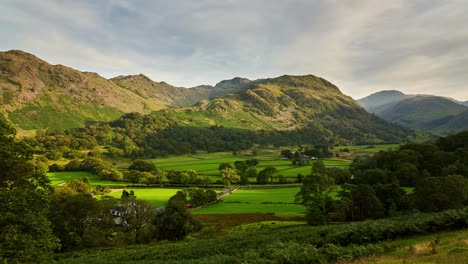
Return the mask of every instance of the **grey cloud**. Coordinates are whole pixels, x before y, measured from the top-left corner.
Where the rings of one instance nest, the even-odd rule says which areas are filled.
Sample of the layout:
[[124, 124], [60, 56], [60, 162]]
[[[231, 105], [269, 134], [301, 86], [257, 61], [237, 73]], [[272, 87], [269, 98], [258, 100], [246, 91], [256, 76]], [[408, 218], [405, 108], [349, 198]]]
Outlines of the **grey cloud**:
[[194, 86], [200, 84], [213, 84], [223, 79], [239, 76], [250, 78], [262, 78], [285, 74], [316, 74], [336, 83], [344, 92], [356, 98], [384, 89], [398, 89], [410, 93], [429, 91], [437, 94], [455, 96], [459, 99], [468, 100], [467, 75], [468, 20], [466, 16], [468, 6], [462, 1], [415, 1], [397, 0], [384, 2], [368, 0], [344, 1], [313, 1], [303, 0], [273, 1], [263, 0], [217, 1], [213, 0], [193, 1], [108, 0], [104, 1], [47, 1], [5, 0], [0, 5], [3, 10], [9, 10], [0, 19], [0, 36], [8, 41], [0, 43], [0, 49], [24, 49], [54, 63], [62, 63], [79, 69], [96, 71], [107, 77], [119, 74], [143, 73], [158, 81], [162, 80], [181, 86]]

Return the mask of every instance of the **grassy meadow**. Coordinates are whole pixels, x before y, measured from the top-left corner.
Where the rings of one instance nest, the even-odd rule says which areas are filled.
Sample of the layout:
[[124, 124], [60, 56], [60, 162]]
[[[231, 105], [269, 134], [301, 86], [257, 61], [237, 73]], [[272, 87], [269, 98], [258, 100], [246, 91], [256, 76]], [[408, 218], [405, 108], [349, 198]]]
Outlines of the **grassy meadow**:
[[[170, 197], [176, 194], [176, 192], [181, 189], [175, 188], [129, 188], [125, 189], [129, 192], [132, 190], [134, 191], [135, 195], [138, 199], [146, 200], [156, 207], [164, 206]], [[117, 189], [106, 195], [116, 198], [120, 198], [124, 189]]]
[[106, 186], [110, 188], [118, 188], [123, 187], [127, 185], [127, 183], [111, 181], [109, 180], [104, 180], [100, 177], [96, 175], [92, 174], [88, 172], [78, 171], [67, 171], [63, 172], [52, 172], [46, 173], [51, 182], [51, 185], [54, 186], [62, 184], [70, 180], [75, 179], [79, 179], [84, 177], [88, 178], [92, 186], [103, 185], [101, 186]]
[[[254, 158], [258, 160], [257, 171], [260, 171], [269, 166], [275, 167], [278, 171], [274, 176], [284, 176], [290, 179], [289, 181], [293, 182], [299, 173], [303, 175], [306, 175], [310, 173], [313, 161], [304, 166], [294, 166], [290, 160], [281, 160], [279, 154], [265, 151], [259, 155], [250, 157], [232, 155], [234, 154], [228, 152], [204, 153], [190, 155], [166, 157], [154, 159], [152, 160], [157, 167], [167, 171], [174, 170], [178, 171], [189, 170], [197, 171], [198, 175], [203, 176], [207, 176], [213, 179], [217, 179], [220, 175], [218, 168], [221, 163], [231, 163], [234, 167], [234, 162], [240, 160], [245, 160]], [[327, 167], [333, 167], [348, 168], [350, 161], [342, 159], [325, 159], [324, 162]], [[255, 179], [251, 179], [251, 181], [255, 181]], [[280, 153], [277, 149], [276, 152]]]
[[305, 212], [305, 207], [299, 204], [294, 203], [295, 194], [299, 191], [299, 188], [278, 188], [274, 189], [263, 189], [239, 190], [226, 197], [221, 201], [217, 203], [201, 209], [194, 211], [194, 214], [236, 214], [259, 213], [271, 214], [276, 216], [287, 217], [303, 216]]

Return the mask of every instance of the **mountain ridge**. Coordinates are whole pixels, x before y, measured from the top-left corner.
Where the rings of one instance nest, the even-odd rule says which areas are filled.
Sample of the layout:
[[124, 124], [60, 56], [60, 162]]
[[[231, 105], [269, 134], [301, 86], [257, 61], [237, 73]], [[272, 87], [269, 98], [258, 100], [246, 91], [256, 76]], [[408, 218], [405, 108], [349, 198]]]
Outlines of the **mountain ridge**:
[[[237, 77], [219, 82], [214, 86], [199, 86], [192, 88], [175, 87], [164, 82], [155, 82], [143, 74], [120, 76], [107, 80], [95, 73], [82, 72], [65, 66], [51, 65], [30, 54], [12, 51], [0, 53], [0, 84], [4, 92], [2, 110], [11, 121], [23, 129], [66, 129], [83, 126], [88, 123], [117, 120], [126, 113], [150, 114], [161, 119], [158, 129], [169, 128], [176, 134], [175, 128], [188, 127], [197, 128], [199, 132], [208, 127], [223, 127], [240, 131], [246, 135], [252, 136], [253, 131], [269, 131], [273, 133], [284, 133], [283, 137], [299, 137], [298, 142], [312, 141], [304, 137], [317, 138], [311, 142], [324, 142], [358, 143], [401, 142], [414, 135], [411, 131], [389, 124], [377, 117], [370, 115], [350, 97], [342, 93], [338, 87], [323, 78], [312, 75], [295, 76], [290, 75], [254, 80]], [[142, 132], [150, 129], [140, 127]]]
[[423, 94], [419, 95], [407, 95], [399, 91], [393, 90], [391, 91], [384, 91], [378, 92], [357, 100], [368, 112], [373, 113], [386, 120], [392, 122], [417, 130], [434, 133], [442, 135], [461, 131], [468, 128], [468, 121], [464, 117], [467, 107], [461, 102], [452, 98], [446, 97]]
[[[1, 99], [2, 104], [0, 109], [6, 117], [22, 130], [51, 129], [64, 129], [82, 126], [88, 122], [103, 121], [111, 121], [128, 112], [137, 112], [145, 114], [165, 108], [191, 105], [203, 99], [209, 99], [216, 96], [221, 96], [239, 89], [235, 84], [236, 80], [228, 87], [222, 85], [217, 88], [212, 86], [199, 86], [192, 88], [175, 87], [164, 82], [155, 82], [143, 74], [126, 76], [119, 76], [111, 79], [107, 79], [94, 72], [82, 72], [60, 64], [52, 65], [30, 53], [18, 50], [0, 52], [0, 77]], [[132, 81], [139, 83], [138, 87], [130, 85]], [[229, 83], [230, 79], [224, 82]]]

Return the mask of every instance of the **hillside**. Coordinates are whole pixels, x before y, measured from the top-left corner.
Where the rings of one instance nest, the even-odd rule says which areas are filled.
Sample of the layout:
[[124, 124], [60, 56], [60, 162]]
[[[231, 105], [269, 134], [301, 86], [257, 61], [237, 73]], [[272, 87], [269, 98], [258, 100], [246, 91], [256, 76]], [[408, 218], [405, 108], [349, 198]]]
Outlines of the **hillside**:
[[200, 101], [214, 98], [219, 96], [223, 96], [230, 93], [237, 92], [244, 88], [250, 81], [250, 80], [237, 77], [231, 80], [224, 80], [214, 86], [204, 85], [191, 88], [190, 89], [177, 87], [170, 85], [164, 82], [156, 82], [141, 74], [139, 75], [119, 76], [110, 80], [121, 87], [129, 90], [139, 95], [144, 98], [155, 99], [162, 101], [166, 105], [176, 107], [190, 106]]
[[[312, 75], [300, 76], [291, 76], [285, 75], [280, 77], [249, 82], [242, 91], [209, 100], [204, 100], [192, 106], [179, 108], [169, 108], [154, 112], [150, 115], [128, 114], [108, 124], [102, 124], [104, 133], [109, 133], [103, 138], [114, 137], [113, 142], [117, 148], [127, 148], [130, 140], [134, 142], [130, 145], [138, 146], [140, 155], [149, 156], [189, 153], [199, 150], [212, 152], [221, 151], [234, 151], [248, 149], [256, 145], [264, 146], [268, 145], [283, 146], [306, 144], [322, 146], [342, 144], [364, 144], [404, 142], [419, 136], [408, 129], [392, 125], [377, 117], [368, 113], [351, 98], [341, 93], [339, 89], [328, 81]], [[89, 136], [95, 135], [96, 128], [89, 127]], [[108, 132], [104, 127], [111, 126], [114, 131]]]
[[468, 128], [468, 123], [465, 117], [467, 108], [460, 102], [450, 98], [428, 95], [406, 95], [397, 91], [382, 91], [356, 101], [366, 109], [366, 110], [379, 116], [387, 121], [409, 127], [413, 129], [440, 134], [446, 134], [461, 131]]
[[[437, 249], [442, 249], [451, 254], [441, 254], [435, 263], [461, 263], [467, 256], [466, 231], [462, 231], [466, 224], [467, 209], [462, 209], [430, 214], [416, 214], [394, 218], [315, 227], [300, 225], [281, 227], [270, 226], [264, 225], [261, 229], [244, 231], [211, 238], [201, 238], [193, 237], [189, 240], [173, 243], [169, 242], [104, 249], [93, 249], [58, 255], [57, 263], [192, 263], [360, 263], [359, 259], [366, 263], [378, 256], [393, 255], [405, 256], [402, 263], [406, 263], [406, 258], [410, 257], [411, 263], [421, 263], [422, 258], [427, 255], [433, 258], [437, 252], [430, 253], [430, 246], [421, 247], [422, 242], [428, 243], [437, 239], [442, 241]], [[410, 246], [418, 244], [417, 250], [409, 250]], [[395, 257], [397, 261], [385, 263], [398, 263], [402, 262], [401, 258]], [[441, 230], [451, 230], [461, 230], [442, 233]]]
[[121, 76], [108, 80], [95, 73], [83, 72], [61, 65], [52, 65], [31, 54], [17, 50], [0, 52], [0, 66], [1, 110], [7, 118], [21, 129], [26, 130], [44, 129], [59, 130], [82, 126], [90, 122], [114, 120], [123, 114], [131, 112], [148, 113], [172, 106], [188, 106], [201, 100], [224, 95], [228, 93], [238, 91], [243, 84], [249, 82], [249, 80], [237, 78], [232, 80], [223, 81], [214, 87], [210, 86], [201, 86], [190, 89], [175, 87], [163, 82], [154, 82], [144, 75], [126, 76]]
[[383, 107], [384, 109], [386, 105], [391, 105], [404, 99], [412, 97], [403, 93], [399, 91], [393, 90], [389, 90], [387, 91], [383, 91], [375, 93], [361, 99], [358, 99], [357, 102], [366, 109], [369, 113], [377, 113], [381, 112]]
[[[284, 76], [253, 81], [238, 77], [220, 82], [214, 86], [198, 86], [190, 89], [175, 87], [164, 82], [156, 82], [143, 75], [121, 76], [108, 80], [94, 73], [82, 72], [60, 65], [52, 65], [30, 54], [20, 51], [0, 52], [0, 83], [3, 93], [3, 102], [1, 110], [7, 118], [23, 130], [45, 129], [56, 130], [63, 130], [101, 121], [115, 120], [124, 114], [134, 112], [142, 114], [154, 113], [153, 116], [161, 119], [157, 129], [166, 129], [161, 132], [178, 134], [182, 129], [194, 131], [201, 135], [207, 135], [205, 129], [213, 126], [249, 137], [252, 143], [256, 141], [294, 143], [307, 142], [313, 144], [401, 142], [407, 140], [411, 132], [400, 127], [392, 126], [377, 117], [370, 115], [351, 98], [341, 93], [339, 89], [328, 81], [312, 75], [300, 76]], [[142, 134], [146, 129], [139, 126]], [[184, 136], [193, 134], [187, 132]]]

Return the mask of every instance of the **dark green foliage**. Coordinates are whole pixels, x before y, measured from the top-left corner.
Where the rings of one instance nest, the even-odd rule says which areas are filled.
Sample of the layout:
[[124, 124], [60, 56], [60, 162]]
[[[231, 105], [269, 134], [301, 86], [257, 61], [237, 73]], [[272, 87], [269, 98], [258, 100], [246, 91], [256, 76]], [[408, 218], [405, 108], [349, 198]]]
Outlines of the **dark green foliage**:
[[252, 167], [254, 167], [258, 165], [259, 164], [259, 160], [257, 159], [249, 159], [245, 161], [247, 165], [247, 166]]
[[293, 152], [292, 154], [291, 150], [287, 149], [281, 151], [281, 156], [286, 158], [291, 159], [293, 158]]
[[428, 177], [436, 177], [447, 176], [453, 174], [458, 174], [468, 178], [468, 146], [464, 141], [466, 136], [466, 132], [439, 139], [436, 143], [415, 143], [403, 145], [397, 150], [393, 151], [382, 151], [371, 157], [361, 157], [354, 160], [350, 167], [350, 171], [356, 178], [356, 183], [367, 184], [392, 183], [398, 181], [401, 186], [410, 186], [414, 187], [421, 180]]
[[362, 222], [318, 227], [302, 226], [271, 230], [228, 235], [206, 239], [200, 239], [176, 243], [168, 243], [146, 246], [121, 248], [110, 250], [89, 251], [75, 254], [72, 258], [67, 258], [59, 261], [59, 263], [101, 263], [117, 262], [152, 263], [156, 262], [175, 263], [236, 263], [240, 262], [251, 263], [335, 263], [341, 261], [345, 262], [370, 256], [379, 255], [393, 250], [392, 245], [378, 242], [422, 234], [427, 234], [443, 230], [456, 230], [468, 227], [468, 209], [428, 214], [415, 214], [408, 216], [379, 220], [370, 220]]
[[201, 223], [191, 215], [191, 213], [187, 210], [185, 206], [186, 200], [186, 195], [181, 192], [179, 192], [169, 199], [168, 203], [163, 212], [157, 215], [153, 222], [155, 229], [155, 233], [156, 237], [160, 240], [181, 240], [191, 232], [201, 230]]
[[121, 216], [123, 225], [127, 233], [132, 237], [133, 243], [142, 243], [149, 242], [152, 237], [150, 229], [150, 225], [155, 215], [154, 209], [149, 202], [144, 200], [133, 198], [130, 195], [130, 198], [123, 201], [124, 202], [120, 205], [122, 209], [123, 215]]
[[215, 191], [210, 189], [205, 189], [207, 190], [196, 188], [189, 188], [184, 191], [187, 193], [188, 199], [188, 203], [192, 204], [193, 207], [196, 207], [206, 205], [212, 203], [216, 201], [217, 195]]
[[134, 170], [142, 172], [150, 172], [156, 170], [156, 167], [154, 163], [148, 161], [140, 160], [136, 160], [132, 162], [128, 169], [130, 170]]
[[99, 158], [89, 157], [81, 161], [77, 160], [71, 160], [64, 168], [65, 171], [87, 171], [96, 175], [100, 176], [104, 179], [113, 180], [117, 181], [122, 180], [123, 176], [121, 172], [116, 169], [113, 165]]
[[133, 190], [130, 190], [130, 192], [126, 191], [128, 190], [123, 190], [122, 193], [120, 200], [121, 200], [121, 203], [126, 203], [127, 201], [134, 200], [137, 198]]
[[422, 180], [417, 184], [414, 195], [415, 199], [415, 204], [418, 209], [425, 212], [438, 211], [449, 209], [453, 209], [462, 208], [463, 206], [468, 204], [468, 179], [459, 175], [451, 175], [444, 177], [429, 177]]
[[330, 193], [335, 187], [333, 180], [328, 175], [314, 172], [303, 179], [303, 184], [300, 190], [296, 195], [295, 200], [308, 207], [306, 219], [309, 224], [318, 225], [323, 224], [328, 222], [328, 214], [330, 213], [329, 206], [328, 206], [331, 202]]
[[327, 173], [327, 170], [323, 161], [321, 160], [317, 160], [319, 161], [315, 161], [312, 165], [312, 172], [315, 173], [319, 173], [323, 174]]
[[220, 169], [220, 171], [226, 168], [230, 168], [233, 169], [232, 165], [229, 163], [221, 163], [218, 168], [219, 171]]
[[274, 167], [269, 166], [259, 172], [257, 176], [257, 183], [260, 184], [266, 184], [270, 179], [270, 183], [274, 182], [273, 181], [273, 174], [278, 170]]
[[247, 161], [235, 161], [234, 164], [237, 172], [240, 176], [245, 175], [248, 168], [249, 167], [247, 163], [245, 162]]
[[59, 247], [58, 240], [52, 233], [51, 225], [46, 216], [49, 205], [50, 186], [44, 170], [40, 167], [36, 167], [31, 162], [33, 150], [26, 144], [15, 140], [15, 130], [0, 117], [0, 215], [0, 261], [7, 263], [29, 263], [45, 261], [49, 258], [51, 253]]

